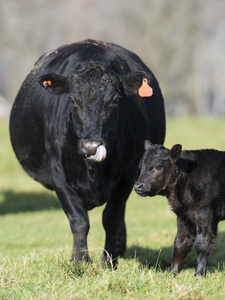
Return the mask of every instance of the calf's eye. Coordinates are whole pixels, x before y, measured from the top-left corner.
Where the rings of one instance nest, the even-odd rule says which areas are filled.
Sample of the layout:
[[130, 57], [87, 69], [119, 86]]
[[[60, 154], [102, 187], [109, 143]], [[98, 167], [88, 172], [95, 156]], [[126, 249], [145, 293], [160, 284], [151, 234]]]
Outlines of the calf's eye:
[[158, 171], [159, 171], [163, 169], [163, 165], [159, 165], [154, 168]]

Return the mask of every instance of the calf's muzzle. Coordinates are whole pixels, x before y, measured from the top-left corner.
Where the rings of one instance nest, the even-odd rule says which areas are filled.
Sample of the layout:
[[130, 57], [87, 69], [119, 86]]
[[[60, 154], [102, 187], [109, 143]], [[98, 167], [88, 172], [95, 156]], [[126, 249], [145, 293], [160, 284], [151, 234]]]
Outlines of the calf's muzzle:
[[136, 183], [134, 186], [134, 190], [137, 191], [142, 191], [142, 190], [144, 186], [144, 184], [142, 183]]
[[138, 181], [137, 181], [134, 186], [134, 191], [138, 194], [144, 197], [148, 195], [149, 195], [150, 190], [149, 192], [148, 188], [144, 182]]

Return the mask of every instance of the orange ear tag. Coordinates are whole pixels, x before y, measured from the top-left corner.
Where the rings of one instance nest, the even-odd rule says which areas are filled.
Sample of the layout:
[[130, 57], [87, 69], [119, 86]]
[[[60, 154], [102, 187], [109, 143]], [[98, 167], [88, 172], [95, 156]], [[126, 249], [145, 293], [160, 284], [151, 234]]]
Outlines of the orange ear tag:
[[153, 94], [153, 90], [148, 84], [148, 82], [146, 78], [144, 78], [142, 82], [142, 86], [139, 89], [139, 96], [144, 97], [151, 97]]
[[46, 87], [53, 84], [52, 83], [51, 81], [45, 81], [44, 80], [43, 85]]

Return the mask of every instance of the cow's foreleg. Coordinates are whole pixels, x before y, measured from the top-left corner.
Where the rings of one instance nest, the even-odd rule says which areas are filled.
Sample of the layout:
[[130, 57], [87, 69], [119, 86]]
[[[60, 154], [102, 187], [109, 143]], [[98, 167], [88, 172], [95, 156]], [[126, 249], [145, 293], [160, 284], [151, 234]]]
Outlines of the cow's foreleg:
[[177, 234], [174, 243], [173, 261], [172, 264], [171, 269], [170, 271], [175, 274], [179, 272], [182, 266], [184, 259], [190, 250], [193, 244], [195, 237], [195, 235], [188, 230], [181, 219], [177, 217]]
[[58, 197], [62, 207], [68, 218], [73, 236], [74, 240], [72, 255], [72, 260], [82, 261], [83, 259], [87, 260], [91, 259], [89, 257], [87, 245], [87, 237], [89, 230], [89, 220], [88, 216], [87, 211], [79, 198], [68, 184], [62, 178], [59, 180], [54, 179], [55, 189], [56, 193]]
[[83, 260], [90, 261], [90, 258], [88, 252], [87, 241], [87, 237], [89, 230], [89, 221], [88, 216], [86, 211], [77, 207], [76, 208], [76, 213], [71, 214], [73, 215], [68, 215], [68, 220], [69, 218], [70, 225], [74, 240], [72, 255], [72, 260], [75, 260], [79, 261]]

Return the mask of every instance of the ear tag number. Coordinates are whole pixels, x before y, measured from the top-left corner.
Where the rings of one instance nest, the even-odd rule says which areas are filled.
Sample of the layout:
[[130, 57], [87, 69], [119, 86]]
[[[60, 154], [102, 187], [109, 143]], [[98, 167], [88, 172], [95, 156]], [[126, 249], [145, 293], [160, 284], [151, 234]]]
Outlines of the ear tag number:
[[45, 87], [52, 85], [52, 82], [50, 81], [44, 81], [43, 84]]
[[151, 97], [153, 94], [153, 90], [148, 84], [148, 82], [146, 78], [144, 78], [142, 82], [142, 86], [139, 89], [139, 96], [142, 97]]

